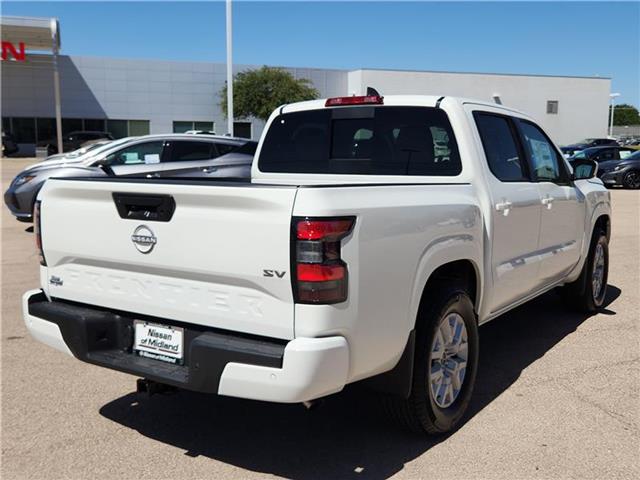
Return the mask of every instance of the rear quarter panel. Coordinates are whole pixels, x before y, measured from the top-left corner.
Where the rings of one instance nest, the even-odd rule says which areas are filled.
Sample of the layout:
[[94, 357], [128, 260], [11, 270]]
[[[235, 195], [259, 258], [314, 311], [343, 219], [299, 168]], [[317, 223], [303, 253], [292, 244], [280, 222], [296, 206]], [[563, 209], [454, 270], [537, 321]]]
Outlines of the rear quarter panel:
[[340, 334], [346, 337], [350, 348], [350, 381], [354, 381], [389, 370], [397, 363], [403, 351], [410, 331], [414, 328], [420, 300], [426, 281], [436, 268], [451, 261], [469, 259], [475, 264], [481, 279], [483, 239], [482, 219], [474, 186], [467, 184], [450, 185], [389, 185], [323, 188], [301, 188], [298, 192], [293, 214], [297, 216], [327, 216], [356, 215], [356, 222], [353, 232], [343, 241], [342, 258], [348, 264], [349, 278], [349, 296], [346, 302], [335, 305], [295, 305], [295, 337], [314, 337]]

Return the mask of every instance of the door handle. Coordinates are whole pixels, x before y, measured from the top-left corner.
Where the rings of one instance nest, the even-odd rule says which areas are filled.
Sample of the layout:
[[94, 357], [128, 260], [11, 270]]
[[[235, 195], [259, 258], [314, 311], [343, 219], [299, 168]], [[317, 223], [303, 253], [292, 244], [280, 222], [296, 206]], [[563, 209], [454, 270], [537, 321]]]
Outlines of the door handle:
[[547, 207], [547, 209], [551, 209], [554, 199], [553, 197], [548, 196], [543, 198], [542, 197], [541, 203]]
[[502, 211], [504, 216], [507, 216], [512, 206], [511, 202], [507, 200], [503, 200], [495, 205], [496, 210], [498, 211]]
[[166, 222], [170, 221], [174, 213], [176, 206], [174, 198], [169, 195], [156, 195], [114, 192], [112, 196], [118, 212], [121, 218], [126, 219]]
[[217, 169], [217, 167], [205, 167], [200, 170], [204, 173], [211, 173], [216, 171]]
[[160, 174], [156, 172], [157, 173], [151, 173], [146, 175], [146, 178], [160, 178]]

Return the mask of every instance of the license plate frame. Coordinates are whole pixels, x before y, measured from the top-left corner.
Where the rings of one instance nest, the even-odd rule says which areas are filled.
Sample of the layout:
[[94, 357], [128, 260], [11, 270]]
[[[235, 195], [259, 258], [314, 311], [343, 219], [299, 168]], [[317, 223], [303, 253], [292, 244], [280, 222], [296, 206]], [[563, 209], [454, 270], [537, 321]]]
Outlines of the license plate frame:
[[138, 356], [148, 358], [169, 364], [180, 365], [184, 365], [184, 328], [170, 325], [165, 325], [143, 320], [134, 320], [134, 328], [133, 353]]

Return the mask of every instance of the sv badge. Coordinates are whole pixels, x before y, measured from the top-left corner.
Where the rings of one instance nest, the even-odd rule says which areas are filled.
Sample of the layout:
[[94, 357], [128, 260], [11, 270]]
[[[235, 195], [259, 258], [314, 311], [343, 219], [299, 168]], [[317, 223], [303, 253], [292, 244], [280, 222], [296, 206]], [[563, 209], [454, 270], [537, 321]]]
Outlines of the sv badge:
[[286, 271], [281, 271], [266, 269], [264, 270], [263, 271], [263, 276], [266, 277], [273, 277], [282, 278], [286, 275]]

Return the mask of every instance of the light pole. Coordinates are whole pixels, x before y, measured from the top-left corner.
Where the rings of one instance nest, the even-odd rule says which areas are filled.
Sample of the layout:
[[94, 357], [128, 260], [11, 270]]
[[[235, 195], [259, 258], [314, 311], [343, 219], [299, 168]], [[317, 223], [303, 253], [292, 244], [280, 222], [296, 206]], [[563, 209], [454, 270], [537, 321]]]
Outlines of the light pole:
[[232, 49], [232, 9], [231, 0], [226, 0], [226, 49], [227, 91], [227, 106], [228, 128], [228, 134], [233, 137], [234, 134], [233, 92]]
[[609, 133], [609, 137], [613, 137], [613, 132], [614, 110], [614, 106], [615, 98], [620, 96], [620, 93], [614, 93], [610, 94], [610, 120]]

